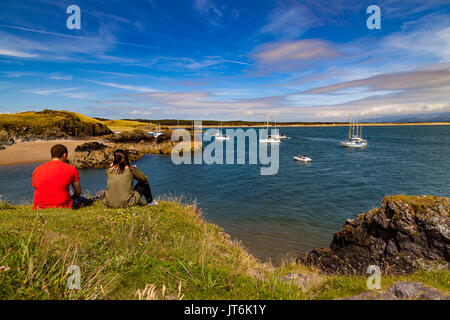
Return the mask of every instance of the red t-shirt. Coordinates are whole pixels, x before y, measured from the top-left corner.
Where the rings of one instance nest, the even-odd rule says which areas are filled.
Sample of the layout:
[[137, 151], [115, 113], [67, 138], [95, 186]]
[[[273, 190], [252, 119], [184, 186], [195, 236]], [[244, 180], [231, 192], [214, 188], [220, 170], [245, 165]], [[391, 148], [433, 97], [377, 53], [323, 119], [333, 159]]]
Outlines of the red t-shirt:
[[32, 184], [35, 189], [34, 198], [34, 204], [33, 209], [39, 209], [59, 207], [66, 208], [72, 208], [72, 199], [70, 195], [70, 185], [75, 182], [79, 181], [79, 175], [76, 169], [72, 166], [61, 161], [52, 160], [37, 167], [34, 171], [32, 177]]

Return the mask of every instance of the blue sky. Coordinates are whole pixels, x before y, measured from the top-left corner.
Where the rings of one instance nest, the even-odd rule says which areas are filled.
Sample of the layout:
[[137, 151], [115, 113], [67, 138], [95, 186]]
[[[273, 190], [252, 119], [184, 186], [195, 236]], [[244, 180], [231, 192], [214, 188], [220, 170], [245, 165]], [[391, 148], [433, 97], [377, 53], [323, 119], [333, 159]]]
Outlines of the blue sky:
[[[92, 116], [110, 118], [186, 119], [251, 120], [265, 120], [268, 115], [281, 121], [345, 121], [350, 113], [357, 119], [389, 118], [450, 113], [450, 1], [349, 1], [181, 0], [100, 1], [88, 0], [21, 0], [2, 0], [0, 4], [0, 114], [47, 108], [80, 112]], [[66, 27], [67, 7], [74, 4], [81, 8], [81, 30], [70, 30]], [[366, 25], [368, 6], [373, 4], [381, 7], [381, 30], [369, 30]]]

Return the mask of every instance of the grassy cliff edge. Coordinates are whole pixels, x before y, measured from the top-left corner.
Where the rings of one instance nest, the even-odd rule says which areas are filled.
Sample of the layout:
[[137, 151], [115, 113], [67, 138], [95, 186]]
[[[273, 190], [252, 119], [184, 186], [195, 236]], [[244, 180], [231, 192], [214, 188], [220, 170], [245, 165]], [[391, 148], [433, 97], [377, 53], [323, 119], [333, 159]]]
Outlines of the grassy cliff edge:
[[[288, 261], [277, 267], [268, 262], [264, 264], [254, 257], [238, 242], [233, 240], [219, 227], [204, 220], [195, 204], [185, 205], [175, 198], [170, 201], [161, 201], [159, 206], [119, 209], [108, 209], [99, 204], [79, 210], [53, 209], [36, 212], [29, 206], [10, 206], [5, 203], [0, 205], [0, 299], [277, 299], [335, 299], [358, 294], [367, 291], [366, 276], [352, 276], [324, 275], [313, 269]], [[397, 280], [418, 281], [447, 293], [450, 285], [450, 276], [447, 270], [421, 271], [408, 276], [398, 277], [382, 276], [382, 288], [386, 288]], [[81, 290], [68, 290], [66, 283], [68, 277], [67, 270], [70, 265], [80, 266]], [[306, 276], [308, 281], [299, 281], [293, 274]]]

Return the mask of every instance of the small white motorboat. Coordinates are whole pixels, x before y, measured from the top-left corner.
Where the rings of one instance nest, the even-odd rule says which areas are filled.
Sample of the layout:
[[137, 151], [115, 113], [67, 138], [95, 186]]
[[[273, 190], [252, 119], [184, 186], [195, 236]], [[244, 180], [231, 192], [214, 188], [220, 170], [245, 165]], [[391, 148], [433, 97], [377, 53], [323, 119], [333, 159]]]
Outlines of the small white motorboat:
[[310, 162], [312, 161], [312, 159], [308, 157], [302, 155], [298, 155], [298, 156], [293, 157], [295, 161]]

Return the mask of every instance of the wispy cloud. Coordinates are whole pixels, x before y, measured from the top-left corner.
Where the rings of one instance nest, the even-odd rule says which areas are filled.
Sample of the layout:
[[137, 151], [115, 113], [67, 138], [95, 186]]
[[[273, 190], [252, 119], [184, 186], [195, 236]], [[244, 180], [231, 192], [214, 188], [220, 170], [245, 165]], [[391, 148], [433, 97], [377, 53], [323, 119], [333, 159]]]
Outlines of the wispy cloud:
[[87, 80], [87, 81], [100, 85], [115, 88], [132, 91], [139, 92], [147, 93], [150, 92], [154, 92], [158, 90], [156, 90], [152, 88], [147, 87], [130, 85], [114, 83], [110, 82], [104, 82], [92, 80]]
[[221, 9], [216, 2], [209, 0], [194, 0], [194, 6], [195, 10], [206, 17], [210, 24], [214, 25], [215, 26], [219, 26], [219, 21], [221, 17], [222, 19], [223, 14]]
[[79, 89], [78, 87], [75, 87], [73, 88], [52, 89], [36, 89], [26, 90], [29, 92], [40, 95], [47, 96], [53, 94], [61, 93], [69, 91], [71, 91]]
[[263, 34], [270, 34], [274, 36], [280, 36], [284, 38], [296, 38], [304, 33], [312, 27], [317, 26], [322, 24], [321, 20], [318, 19], [303, 2], [295, 1], [283, 1], [270, 13], [267, 19], [267, 23], [258, 31]]
[[19, 30], [48, 35], [61, 37], [81, 40], [86, 41], [90, 41], [101, 42], [111, 44], [127, 46], [144, 48], [148, 48], [152, 49], [157, 48], [156, 46], [144, 44], [119, 41], [98, 37], [94, 37], [80, 36], [48, 31], [31, 28], [20, 26], [16, 26], [10, 25], [0, 24], [0, 27], [5, 28]]
[[259, 66], [271, 71], [282, 70], [289, 70], [293, 71], [307, 65], [309, 66], [313, 63], [320, 61], [332, 59], [341, 56], [341, 53], [330, 43], [326, 41], [318, 39], [306, 39], [306, 40], [274, 42], [262, 45], [258, 47], [252, 57], [261, 65]]
[[69, 75], [65, 75], [53, 74], [48, 77], [48, 79], [57, 80], [66, 80], [66, 81], [74, 79], [73, 78], [73, 76]]
[[14, 57], [25, 58], [31, 58], [38, 57], [38, 55], [36, 54], [32, 54], [24, 52], [12, 50], [2, 49], [0, 47], [0, 55], [10, 56]]

